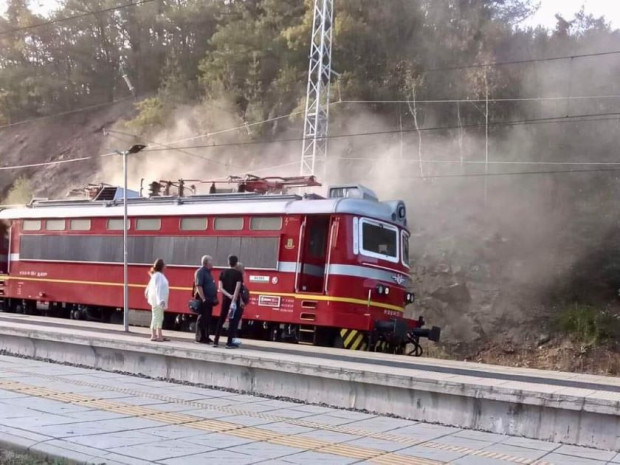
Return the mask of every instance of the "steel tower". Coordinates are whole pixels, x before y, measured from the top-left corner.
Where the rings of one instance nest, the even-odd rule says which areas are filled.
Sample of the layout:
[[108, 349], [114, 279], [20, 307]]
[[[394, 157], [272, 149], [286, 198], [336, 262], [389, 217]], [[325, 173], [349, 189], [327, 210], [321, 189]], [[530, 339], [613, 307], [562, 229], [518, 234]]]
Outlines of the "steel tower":
[[313, 20], [305, 111], [304, 134], [302, 150], [300, 175], [315, 175], [319, 165], [324, 171], [327, 154], [327, 142], [329, 114], [331, 67], [332, 36], [334, 11], [333, 6], [333, 0], [315, 0], [313, 10]]

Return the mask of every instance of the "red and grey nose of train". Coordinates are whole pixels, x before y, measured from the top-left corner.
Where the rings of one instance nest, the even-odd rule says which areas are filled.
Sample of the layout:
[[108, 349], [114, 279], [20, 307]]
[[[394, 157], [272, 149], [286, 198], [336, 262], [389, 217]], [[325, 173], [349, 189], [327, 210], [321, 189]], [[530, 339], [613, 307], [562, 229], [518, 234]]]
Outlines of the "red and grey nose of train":
[[[426, 338], [437, 343], [440, 339], [441, 329], [435, 326], [428, 328], [424, 327], [426, 322], [422, 316], [415, 320], [408, 319], [401, 315], [388, 320], [379, 320], [374, 322], [374, 331], [377, 333], [389, 333], [395, 338], [404, 342], [413, 339]], [[401, 305], [405, 306], [411, 304], [415, 301], [415, 294], [401, 287], [391, 286], [380, 282], [375, 284], [371, 291], [377, 298], [383, 299], [397, 305]]]

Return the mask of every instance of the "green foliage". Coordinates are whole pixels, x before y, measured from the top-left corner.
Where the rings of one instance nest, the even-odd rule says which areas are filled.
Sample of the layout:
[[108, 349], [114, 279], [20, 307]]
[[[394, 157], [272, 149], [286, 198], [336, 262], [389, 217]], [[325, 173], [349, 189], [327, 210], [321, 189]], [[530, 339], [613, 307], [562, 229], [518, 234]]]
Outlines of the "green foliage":
[[[134, 7], [121, 9], [112, 14], [91, 15], [0, 36], [0, 120], [11, 122], [129, 96], [129, 92], [121, 71], [121, 66], [139, 95], [155, 95], [164, 109], [208, 97], [211, 101], [223, 97], [234, 103], [240, 115], [249, 123], [297, 109], [304, 98], [313, 0], [162, 0]], [[530, 56], [575, 52], [613, 38], [607, 22], [579, 13], [573, 21], [559, 20], [554, 35], [514, 28], [539, 5], [535, 0], [490, 0], [462, 1], [390, 0], [390, 8], [375, 0], [349, 0], [336, 3], [332, 66], [340, 75], [339, 94], [343, 99], [396, 100], [411, 97], [411, 82], [416, 82], [426, 68], [450, 64], [522, 57], [525, 49]], [[486, 77], [484, 69], [428, 76], [416, 90], [417, 97], [479, 97], [487, 85], [493, 97], [513, 96], [520, 83], [513, 68], [503, 68]], [[11, 29], [116, 6], [116, 0], [65, 0], [49, 19], [33, 14], [25, 0], [8, 0], [6, 15], [0, 17], [0, 29]], [[139, 129], [161, 123], [162, 107], [149, 99], [134, 122]], [[450, 107], [421, 109], [430, 119], [440, 121], [453, 116]], [[478, 117], [477, 109], [468, 108], [462, 115], [464, 125]], [[511, 113], [505, 104], [499, 112]], [[565, 83], [555, 82], [553, 90]]]
[[117, 0], [65, 0], [49, 18], [40, 17], [32, 12], [24, 0], [9, 0], [7, 12], [0, 19], [0, 29], [14, 29], [65, 17], [81, 16], [74, 20], [55, 23], [49, 26], [27, 29], [0, 37], [0, 89], [7, 94], [4, 102], [0, 103], [3, 116], [15, 121], [89, 105], [102, 103], [129, 96], [129, 91], [120, 71], [122, 65], [138, 95], [153, 94], [163, 87], [167, 95], [177, 96], [182, 86], [182, 99], [197, 98], [198, 63], [204, 56], [209, 46], [209, 40], [215, 31], [222, 2], [218, 0], [161, 0], [136, 7], [119, 9], [113, 14], [83, 15], [87, 12], [119, 6]]
[[[298, 55], [298, 51], [289, 49], [285, 31], [304, 20], [304, 4], [302, 0], [264, 0], [259, 2], [231, 2], [228, 13], [231, 21], [221, 23], [211, 40], [212, 51], [200, 62], [200, 81], [209, 97], [216, 98], [225, 95], [235, 103], [248, 122], [258, 121], [265, 118], [276, 106], [289, 112], [295, 105], [299, 94], [281, 93], [281, 89], [274, 87], [274, 83], [288, 75], [292, 65], [298, 72], [295, 80], [301, 80], [307, 65]], [[307, 56], [307, 51], [304, 46], [303, 55]]]
[[143, 132], [156, 127], [163, 125], [165, 121], [165, 108], [160, 98], [149, 98], [135, 104], [139, 113], [135, 118], [126, 122], [125, 125], [129, 128], [139, 132]]
[[26, 204], [26, 203], [30, 202], [33, 196], [33, 187], [31, 182], [29, 178], [22, 176], [15, 180], [4, 202], [5, 204], [10, 205]]
[[575, 303], [564, 308], [557, 315], [555, 320], [557, 327], [561, 332], [574, 337], [582, 343], [596, 345], [604, 343], [619, 336], [620, 334], [620, 321], [608, 310], [602, 309], [592, 306]]

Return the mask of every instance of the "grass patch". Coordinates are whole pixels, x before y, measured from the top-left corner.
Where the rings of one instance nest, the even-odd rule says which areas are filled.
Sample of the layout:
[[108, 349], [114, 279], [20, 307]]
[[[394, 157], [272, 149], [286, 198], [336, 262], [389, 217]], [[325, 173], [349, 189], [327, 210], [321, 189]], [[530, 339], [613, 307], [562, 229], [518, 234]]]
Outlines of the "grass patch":
[[556, 320], [556, 325], [558, 330], [577, 339], [580, 342], [590, 345], [600, 345], [605, 343], [620, 336], [620, 322], [615, 314], [606, 309], [602, 309], [592, 306], [575, 303], [562, 309], [557, 315]]
[[59, 459], [42, 458], [31, 454], [17, 452], [0, 449], [0, 465], [68, 465], [69, 462], [65, 460]]

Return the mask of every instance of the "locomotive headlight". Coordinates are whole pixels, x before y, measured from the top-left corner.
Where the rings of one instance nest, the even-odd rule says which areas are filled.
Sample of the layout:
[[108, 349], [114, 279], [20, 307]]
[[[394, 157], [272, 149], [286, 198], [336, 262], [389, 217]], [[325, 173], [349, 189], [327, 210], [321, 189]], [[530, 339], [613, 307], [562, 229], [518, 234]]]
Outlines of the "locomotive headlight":
[[405, 295], [405, 301], [407, 304], [412, 303], [414, 302], [415, 298], [415, 294], [412, 292], [407, 292]]
[[389, 295], [389, 287], [386, 286], [382, 284], [378, 284], [376, 287], [376, 292], [380, 295]]

